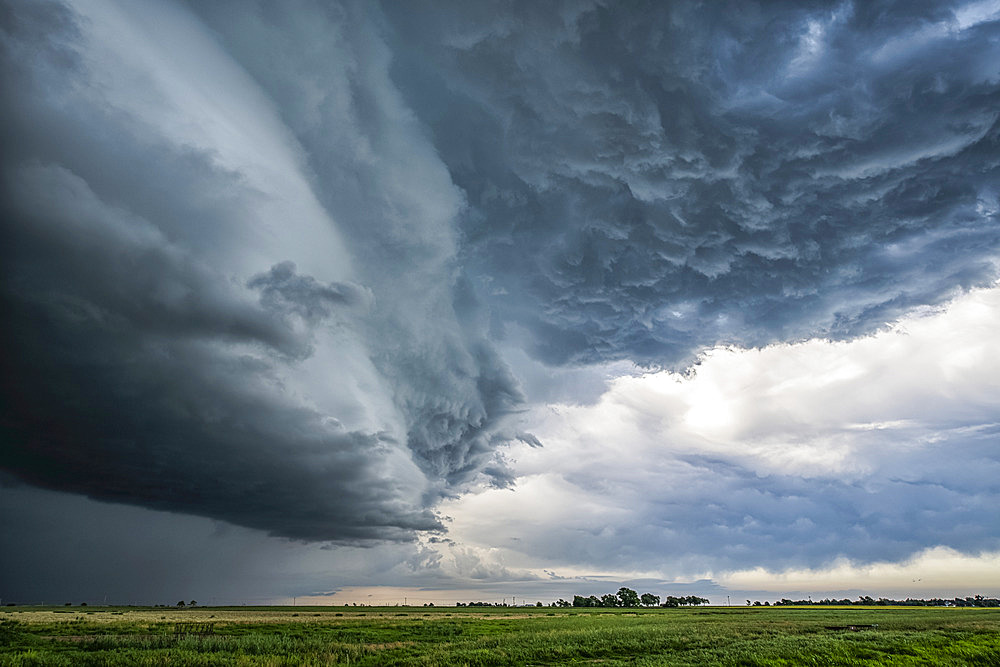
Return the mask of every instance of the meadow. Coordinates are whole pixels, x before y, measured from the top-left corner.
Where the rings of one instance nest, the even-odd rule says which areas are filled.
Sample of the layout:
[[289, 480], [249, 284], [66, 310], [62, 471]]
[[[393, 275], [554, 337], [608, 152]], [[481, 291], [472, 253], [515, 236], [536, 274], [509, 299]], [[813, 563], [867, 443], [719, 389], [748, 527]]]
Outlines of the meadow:
[[222, 607], [184, 609], [92, 607], [0, 607], [0, 665], [552, 665], [557, 664], [664, 665], [1000, 665], [1000, 609], [779, 607], [722, 607], [663, 609], [340, 607]]

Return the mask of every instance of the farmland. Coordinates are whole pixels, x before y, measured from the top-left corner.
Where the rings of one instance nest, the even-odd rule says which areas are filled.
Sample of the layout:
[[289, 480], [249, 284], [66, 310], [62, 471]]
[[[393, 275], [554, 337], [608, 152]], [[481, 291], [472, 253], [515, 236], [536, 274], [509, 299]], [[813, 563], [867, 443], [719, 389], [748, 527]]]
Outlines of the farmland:
[[666, 609], [339, 607], [222, 607], [185, 609], [93, 607], [20, 607], [0, 609], [0, 665], [330, 665], [506, 665], [510, 664], [749, 665], [917, 665], [960, 664], [1000, 666], [1000, 609], [719, 607]]

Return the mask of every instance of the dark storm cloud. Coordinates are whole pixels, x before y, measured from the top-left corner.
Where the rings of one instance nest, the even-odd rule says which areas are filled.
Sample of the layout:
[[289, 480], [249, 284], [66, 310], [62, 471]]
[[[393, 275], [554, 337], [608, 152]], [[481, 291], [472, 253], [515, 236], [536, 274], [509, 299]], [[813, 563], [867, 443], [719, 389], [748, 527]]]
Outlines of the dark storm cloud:
[[379, 548], [341, 546], [333, 549], [326, 544], [308, 543], [266, 536], [260, 532], [209, 519], [87, 499], [0, 481], [0, 501], [6, 510], [0, 516], [5, 545], [18, 546], [0, 550], [0, 580], [4, 603], [48, 603], [173, 604], [179, 599], [195, 599], [201, 604], [268, 604], [292, 602], [291, 598], [346, 585], [403, 583], [416, 570], [434, 577], [434, 571], [418, 543], [381, 544]]
[[478, 270], [500, 328], [513, 322], [528, 330], [538, 355], [552, 363], [626, 358], [654, 364], [687, 362], [703, 345], [721, 342], [751, 345], [816, 336], [846, 338], [876, 328], [916, 305], [941, 302], [963, 289], [996, 278], [999, 94], [996, 6], [935, 3], [732, 3], [728, 4], [662, 3], [622, 7], [576, 2], [538, 5], [386, 3], [385, 9], [403, 44], [394, 63], [395, 78], [435, 133], [435, 143], [472, 205], [464, 219], [468, 264]]
[[[192, 14], [167, 4], [80, 4], [10, 2], [2, 7], [4, 91], [2, 110], [3, 182], [3, 468], [35, 485], [164, 510], [202, 515], [294, 538], [347, 541], [413, 538], [414, 532], [441, 528], [430, 508], [434, 501], [484, 472], [502, 484], [511, 479], [496, 448], [509, 439], [499, 422], [522, 399], [516, 382], [484, 336], [485, 321], [454, 268], [453, 217], [462, 200], [420, 135], [402, 132], [385, 150], [410, 151], [425, 180], [409, 184], [378, 169], [398, 157], [369, 145], [347, 155], [340, 147], [301, 143], [279, 122], [275, 107]], [[379, 58], [334, 41], [340, 57], [374, 73], [347, 86], [341, 103], [371, 112], [405, 113], [378, 97]], [[354, 112], [331, 108], [323, 123], [334, 127]], [[304, 29], [319, 23], [306, 20], [287, 36], [292, 55]], [[350, 17], [334, 12], [331, 22], [350, 34]], [[318, 203], [309, 178], [325, 183]], [[344, 245], [339, 234], [361, 231]], [[250, 7], [238, 9], [251, 22]]]
[[494, 456], [498, 446], [513, 436], [498, 428], [500, 421], [524, 400], [517, 381], [487, 339], [488, 319], [460, 264], [460, 240], [454, 222], [466, 203], [432, 146], [426, 141], [424, 127], [403, 102], [387, 70], [393, 57], [376, 13], [360, 6], [304, 3], [301, 12], [276, 12], [265, 3], [237, 3], [192, 6], [277, 104], [283, 119], [305, 150], [320, 186], [317, 194], [347, 232], [365, 285], [373, 288], [376, 300], [368, 321], [370, 336], [379, 342], [372, 360], [391, 383], [408, 419], [408, 443], [420, 464], [433, 475], [458, 485], [484, 472], [500, 485], [511, 482], [510, 474]]
[[267, 273], [255, 275], [248, 283], [248, 287], [261, 291], [261, 304], [268, 308], [297, 314], [310, 321], [321, 321], [330, 317], [332, 309], [339, 305], [354, 305], [371, 299], [364, 289], [355, 285], [331, 283], [325, 286], [311, 277], [296, 275], [295, 262], [287, 261], [273, 266]]
[[[271, 312], [289, 303], [301, 308], [339, 291], [296, 276], [288, 265], [279, 265], [250, 283], [263, 291], [260, 308], [225, 289], [225, 279], [184, 255], [138, 220], [120, 217], [91, 198], [80, 181], [57, 169], [38, 169], [7, 185], [4, 199], [46, 204], [32, 211], [12, 207], [3, 213], [19, 227], [7, 236], [18, 255], [5, 254], [8, 279], [3, 296], [8, 319], [4, 334], [4, 467], [26, 480], [47, 487], [220, 518], [290, 536], [313, 539], [405, 536], [405, 530], [437, 526], [429, 512], [407, 507], [382, 460], [388, 448], [379, 436], [337, 429], [319, 411], [300, 405], [277, 389], [281, 382], [276, 366], [280, 357], [308, 358], [310, 342]], [[252, 356], [230, 346], [239, 343], [271, 352], [275, 358]], [[276, 291], [285, 301], [273, 306]]]
[[[476, 482], [508, 487], [515, 478], [500, 449], [511, 440], [539, 444], [508, 422], [526, 399], [494, 342], [520, 346], [548, 365], [621, 360], [677, 366], [715, 343], [754, 345], [813, 337], [849, 338], [871, 331], [916, 306], [938, 303], [997, 277], [1000, 74], [996, 8], [991, 5], [832, 3], [749, 4], [434, 3], [309, 3], [280, 8], [265, 2], [7, 2], [0, 11], [3, 94], [0, 104], [2, 155], [3, 468], [36, 485], [155, 508], [202, 515], [304, 539], [403, 539], [440, 526], [431, 508]], [[770, 495], [752, 491], [752, 478], [719, 464], [736, 504], [712, 505], [699, 522], [679, 526], [678, 551], [744, 539], [743, 555], [755, 558], [798, 535], [784, 530], [788, 498], [804, 498], [800, 513], [844, 539], [862, 510], [842, 503], [857, 487], [776, 478]], [[758, 502], [768, 529], [740, 532], [737, 505]], [[604, 381], [566, 371], [567, 394], [594, 396]], [[690, 465], [699, 472], [697, 508], [712, 494], [711, 464]], [[886, 558], [919, 545], [889, 537]], [[943, 507], [954, 499], [939, 485], [926, 498]], [[854, 552], [876, 553], [878, 546], [859, 537]], [[923, 476], [891, 486], [900, 498]], [[656, 513], [639, 510], [634, 528]]]

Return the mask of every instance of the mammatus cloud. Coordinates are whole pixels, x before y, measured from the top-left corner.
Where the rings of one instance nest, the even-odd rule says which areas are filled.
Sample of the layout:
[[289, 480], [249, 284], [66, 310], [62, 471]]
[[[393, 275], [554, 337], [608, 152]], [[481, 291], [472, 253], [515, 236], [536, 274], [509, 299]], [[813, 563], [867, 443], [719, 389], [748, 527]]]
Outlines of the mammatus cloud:
[[464, 218], [468, 263], [478, 271], [497, 322], [549, 363], [626, 359], [652, 365], [683, 366], [704, 346], [718, 343], [750, 346], [822, 336], [844, 339], [867, 333], [918, 305], [944, 302], [961, 289], [990, 283], [997, 275], [997, 157], [1000, 79], [996, 7], [909, 3], [888, 7], [846, 2], [751, 5], [736, 3], [710, 9], [691, 2], [614, 9], [599, 3], [527, 4], [499, 12], [476, 5], [436, 2], [385, 7], [403, 45], [394, 70], [410, 101], [430, 125], [442, 156], [473, 206]]

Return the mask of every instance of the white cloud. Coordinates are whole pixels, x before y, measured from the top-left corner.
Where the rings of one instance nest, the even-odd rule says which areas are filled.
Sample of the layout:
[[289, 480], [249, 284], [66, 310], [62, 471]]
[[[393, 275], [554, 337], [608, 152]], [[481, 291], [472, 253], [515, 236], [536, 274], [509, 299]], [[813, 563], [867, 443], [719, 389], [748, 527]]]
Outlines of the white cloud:
[[965, 30], [979, 25], [983, 23], [991, 22], [1000, 19], [1000, 3], [996, 0], [978, 0], [980, 1], [968, 3], [957, 8], [954, 13], [956, 22], [959, 30]]
[[989, 593], [1000, 587], [1000, 551], [972, 555], [960, 553], [943, 545], [924, 550], [901, 562], [877, 562], [865, 564], [856, 564], [842, 558], [827, 567], [819, 569], [793, 569], [777, 572], [756, 568], [723, 574], [716, 580], [729, 588], [765, 591], [783, 594], [789, 591], [809, 591], [865, 590], [874, 595], [905, 594], [915, 596], [960, 596]]
[[444, 512], [453, 517], [449, 534], [462, 544], [500, 547], [514, 566], [669, 577], [702, 575], [757, 561], [765, 568], [817, 568], [839, 556], [856, 563], [893, 562], [948, 542], [964, 553], [997, 546], [995, 531], [982, 512], [998, 499], [994, 478], [1000, 471], [994, 444], [1000, 423], [1000, 291], [993, 287], [961, 296], [943, 309], [916, 314], [875, 335], [848, 342], [816, 340], [757, 349], [719, 348], [709, 351], [690, 374], [660, 372], [615, 378], [596, 404], [552, 404], [532, 410], [526, 426], [542, 440], [544, 448], [515, 447], [511, 453], [520, 480], [516, 490], [489, 490], [445, 505]]
[[963, 32], [989, 22], [996, 21], [1000, 15], [1000, 4], [995, 0], [982, 0], [964, 4], [954, 10], [952, 19], [928, 24], [911, 33], [890, 39], [872, 53], [872, 61], [878, 64], [885, 64], [909, 57], [927, 48], [935, 42], [947, 38], [961, 37]]

